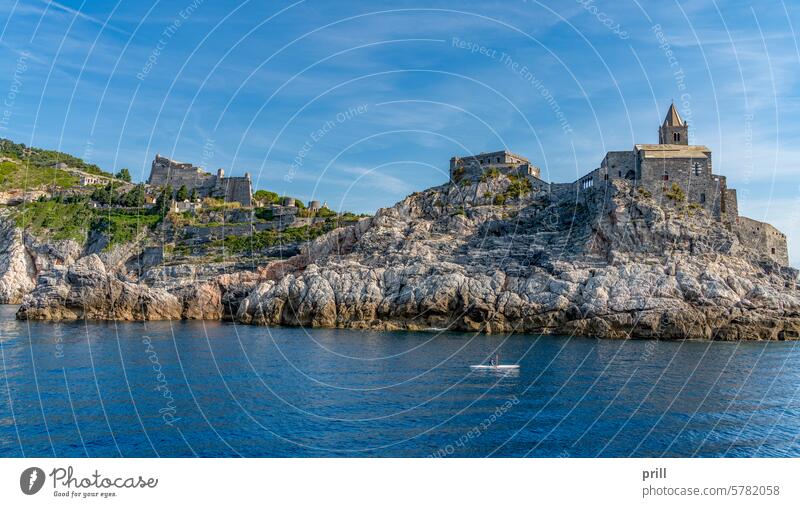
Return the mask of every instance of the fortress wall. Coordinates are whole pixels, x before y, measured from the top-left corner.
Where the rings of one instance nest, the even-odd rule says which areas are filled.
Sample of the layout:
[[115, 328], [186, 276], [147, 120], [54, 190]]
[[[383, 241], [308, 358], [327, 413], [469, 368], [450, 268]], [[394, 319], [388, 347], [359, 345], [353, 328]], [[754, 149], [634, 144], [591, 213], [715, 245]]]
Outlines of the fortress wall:
[[635, 176], [636, 160], [635, 151], [611, 151], [606, 154], [601, 164], [601, 168], [606, 169], [610, 179], [619, 178], [626, 178], [629, 172], [632, 172], [631, 175]]
[[786, 236], [770, 224], [745, 217], [739, 217], [734, 228], [741, 243], [750, 249], [759, 252], [763, 258], [777, 262], [782, 265], [789, 265]]
[[214, 196], [223, 199], [227, 202], [239, 202], [245, 206], [252, 206], [252, 196], [250, 179], [246, 177], [229, 177], [227, 178], [217, 179], [214, 191]]
[[187, 189], [209, 187], [213, 185], [213, 176], [189, 164], [181, 163], [177, 163], [163, 157], [156, 157], [151, 166], [151, 173], [147, 183], [156, 186], [162, 186], [171, 185], [176, 191], [180, 186], [185, 185]]
[[577, 198], [577, 194], [576, 190], [577, 188], [575, 183], [550, 183], [550, 191], [553, 199], [558, 199], [569, 198], [573, 200]]
[[544, 192], [550, 192], [550, 184], [546, 182], [538, 177], [530, 174], [526, 174], [527, 178], [531, 183], [533, 193]]
[[196, 190], [200, 197], [214, 197], [223, 199], [229, 202], [239, 202], [245, 206], [252, 206], [252, 190], [250, 177], [236, 177], [222, 178], [206, 172], [199, 168], [187, 163], [179, 163], [157, 155], [152, 164], [148, 184], [156, 186], [171, 185], [174, 191], [185, 185], [188, 191]]
[[738, 199], [736, 190], [726, 187], [723, 196], [725, 203], [725, 207], [726, 211], [723, 218], [727, 223], [731, 224], [735, 223], [738, 217]]
[[538, 178], [541, 170], [522, 157], [502, 151], [499, 151], [471, 156], [461, 157], [452, 157], [450, 160], [450, 177], [452, 181], [457, 181], [466, 177], [473, 179], [478, 178], [487, 170], [494, 168], [506, 174], [510, 174], [515, 173], [521, 176], [528, 175], [534, 176]]

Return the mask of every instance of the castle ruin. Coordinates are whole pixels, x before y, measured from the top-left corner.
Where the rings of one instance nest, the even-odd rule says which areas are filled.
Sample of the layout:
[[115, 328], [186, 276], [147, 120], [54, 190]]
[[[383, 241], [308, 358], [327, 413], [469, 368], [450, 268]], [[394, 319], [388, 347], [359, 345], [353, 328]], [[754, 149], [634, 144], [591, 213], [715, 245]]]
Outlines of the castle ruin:
[[223, 169], [218, 169], [216, 176], [188, 163], [182, 163], [156, 154], [147, 183], [153, 186], [171, 186], [175, 191], [184, 185], [190, 193], [194, 189], [199, 197], [209, 197], [222, 199], [228, 202], [238, 202], [245, 206], [252, 206], [252, 189], [250, 176], [248, 172], [242, 177], [225, 177]]
[[521, 176], [525, 176], [529, 175], [540, 179], [540, 169], [530, 163], [528, 159], [505, 150], [501, 151], [480, 154], [466, 157], [452, 157], [450, 160], [450, 170], [451, 176], [456, 175], [456, 178], [465, 176], [469, 177], [480, 176], [485, 170], [494, 168], [505, 173], [515, 173]]
[[600, 189], [614, 180], [627, 180], [631, 185], [632, 191], [648, 195], [661, 202], [680, 196], [693, 206], [703, 208], [712, 217], [737, 235], [742, 244], [759, 253], [762, 258], [785, 266], [789, 264], [786, 236], [770, 224], [739, 216], [736, 189], [728, 188], [726, 177], [713, 172], [711, 150], [705, 146], [689, 144], [688, 127], [672, 103], [659, 130], [659, 144], [636, 144], [631, 151], [609, 151], [598, 167], [572, 183], [549, 183], [540, 179], [540, 171], [525, 158], [505, 151], [481, 154], [465, 158], [453, 157], [450, 161], [450, 177], [454, 181], [467, 177], [480, 177], [484, 171], [494, 168], [504, 173], [527, 177], [531, 181], [533, 190], [561, 196], [572, 195], [578, 201], [585, 200], [588, 193]]

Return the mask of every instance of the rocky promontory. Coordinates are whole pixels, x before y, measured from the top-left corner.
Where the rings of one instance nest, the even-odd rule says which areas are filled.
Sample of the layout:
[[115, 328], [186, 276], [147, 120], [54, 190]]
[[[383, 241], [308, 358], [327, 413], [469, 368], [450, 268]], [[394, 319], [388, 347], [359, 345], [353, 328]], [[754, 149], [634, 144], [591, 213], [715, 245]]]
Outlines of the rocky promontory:
[[[19, 319], [112, 319], [135, 320], [178, 319], [230, 319], [246, 324], [415, 330], [442, 329], [496, 333], [521, 332], [624, 338], [745, 340], [785, 340], [800, 338], [800, 294], [796, 288], [797, 271], [764, 258], [749, 250], [735, 232], [696, 207], [678, 200], [659, 202], [619, 180], [580, 196], [545, 196], [502, 174], [451, 183], [417, 193], [350, 226], [337, 228], [301, 246], [298, 254], [247, 265], [242, 258], [227, 258], [215, 265], [184, 264], [137, 267], [143, 252], [130, 244], [115, 262], [95, 253], [40, 269], [17, 314]], [[0, 274], [7, 281], [9, 271], [28, 269], [18, 253], [13, 256], [18, 267]]]

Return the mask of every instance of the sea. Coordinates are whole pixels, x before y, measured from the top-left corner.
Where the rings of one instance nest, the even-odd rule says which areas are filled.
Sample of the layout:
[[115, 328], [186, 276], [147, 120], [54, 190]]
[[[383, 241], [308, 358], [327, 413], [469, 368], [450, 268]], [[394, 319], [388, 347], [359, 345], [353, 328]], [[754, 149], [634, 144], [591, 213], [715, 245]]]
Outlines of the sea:
[[[15, 306], [0, 306], [0, 457], [656, 457], [800, 457], [800, 348], [795, 342], [671, 342], [536, 335], [491, 335], [430, 330], [424, 333], [257, 327], [216, 321], [43, 323], [14, 320]], [[519, 365], [517, 369], [497, 371], [470, 367], [487, 363], [497, 353], [502, 364]]]

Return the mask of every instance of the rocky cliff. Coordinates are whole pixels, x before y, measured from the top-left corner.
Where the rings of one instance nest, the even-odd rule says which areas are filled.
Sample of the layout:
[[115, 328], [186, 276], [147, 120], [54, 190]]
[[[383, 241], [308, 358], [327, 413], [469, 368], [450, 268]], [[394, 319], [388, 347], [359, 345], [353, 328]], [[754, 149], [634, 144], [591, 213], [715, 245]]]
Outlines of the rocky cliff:
[[64, 266], [72, 264], [82, 254], [82, 248], [75, 242], [70, 240], [52, 241], [42, 242], [15, 225], [14, 221], [0, 213], [0, 304], [19, 304], [25, 295], [34, 289], [37, 276], [41, 273], [48, 271], [56, 266]]
[[251, 324], [394, 329], [439, 329], [570, 334], [617, 338], [757, 340], [796, 339], [800, 336], [800, 303], [795, 270], [758, 259], [735, 234], [696, 207], [678, 201], [658, 202], [618, 181], [577, 195], [557, 196], [522, 185], [516, 178], [494, 176], [443, 185], [416, 194], [350, 227], [337, 229], [305, 245], [299, 255], [250, 269], [229, 268], [188, 276], [180, 269], [159, 272], [158, 277], [137, 275], [130, 262], [110, 266], [96, 255], [85, 256], [70, 266], [55, 266], [40, 275], [33, 290], [24, 300], [17, 317], [35, 319], [136, 319], [227, 318]]

